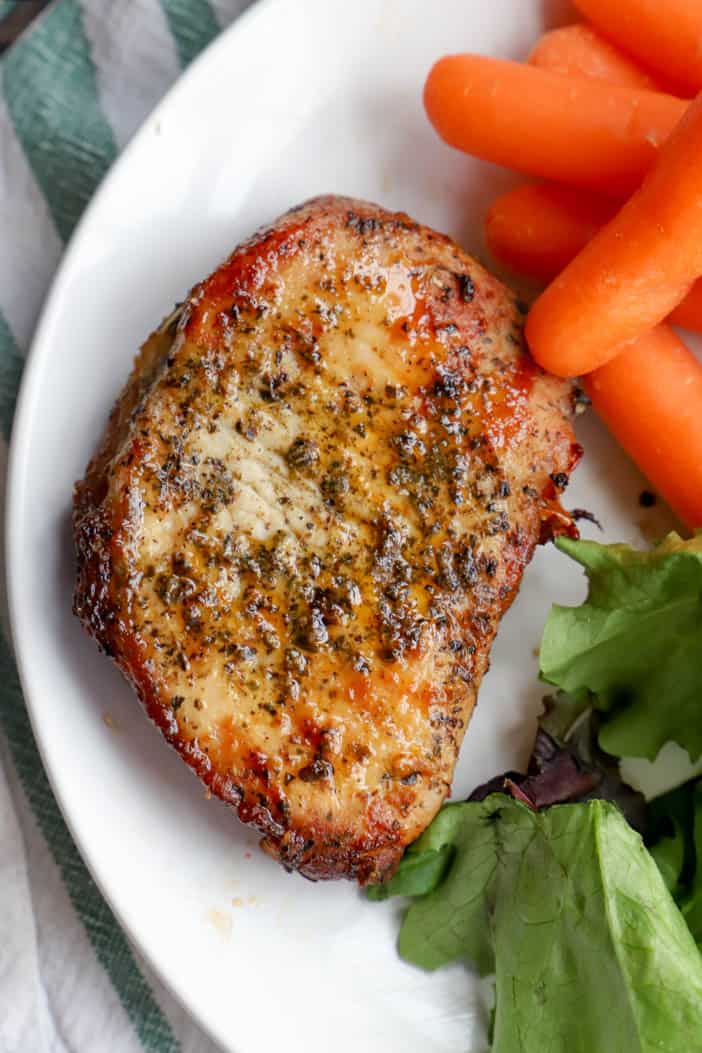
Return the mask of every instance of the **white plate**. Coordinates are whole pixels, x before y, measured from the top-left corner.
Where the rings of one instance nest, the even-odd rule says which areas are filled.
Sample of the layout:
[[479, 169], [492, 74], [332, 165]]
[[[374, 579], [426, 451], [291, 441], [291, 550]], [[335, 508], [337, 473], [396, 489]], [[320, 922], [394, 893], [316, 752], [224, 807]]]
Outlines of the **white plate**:
[[[175, 992], [226, 1049], [249, 1053], [285, 1048], [290, 1053], [358, 1053], [478, 1051], [484, 1044], [478, 983], [460, 966], [428, 976], [401, 963], [394, 953], [398, 906], [368, 904], [350, 884], [315, 885], [286, 874], [257, 850], [255, 838], [215, 801], [206, 801], [200, 786], [147, 722], [130, 691], [70, 614], [73, 566], [69, 511], [73, 481], [81, 475], [139, 344], [178, 298], [258, 225], [313, 194], [328, 191], [359, 196], [404, 209], [480, 253], [483, 207], [510, 177], [454, 153], [439, 141], [424, 118], [420, 89], [431, 62], [443, 52], [463, 49], [521, 57], [542, 29], [542, 4], [530, 0], [266, 0], [246, 15], [200, 59], [153, 114], [97, 194], [68, 250], [46, 307], [23, 386], [13, 443], [8, 527], [12, 619], [23, 684], [45, 764], [78, 846], [125, 929]], [[455, 795], [524, 758], [540, 696], [534, 652], [550, 602], [578, 600], [582, 577], [552, 549], [537, 554], [515, 607], [505, 619], [456, 775]], [[593, 420], [580, 429], [588, 454], [567, 497], [573, 506], [587, 506], [602, 520], [609, 538], [642, 542], [637, 496], [643, 482]]]

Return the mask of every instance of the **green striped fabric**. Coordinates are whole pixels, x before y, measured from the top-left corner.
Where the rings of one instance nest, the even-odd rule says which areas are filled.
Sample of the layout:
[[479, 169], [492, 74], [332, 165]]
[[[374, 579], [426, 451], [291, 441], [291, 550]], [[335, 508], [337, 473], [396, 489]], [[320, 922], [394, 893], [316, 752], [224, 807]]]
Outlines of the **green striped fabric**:
[[[164, 88], [246, 4], [240, 0], [112, 0], [55, 0], [0, 61], [0, 280], [0, 446], [8, 442], [29, 330], [36, 320], [31, 314], [50, 282], [59, 242], [65, 242], [132, 127], [157, 101]], [[5, 773], [14, 791], [22, 795], [33, 821], [23, 823], [23, 835], [30, 850], [34, 836], [44, 839], [65, 892], [57, 895], [57, 915], [66, 893], [72, 914], [61, 921], [73, 934], [70, 945], [85, 946], [90, 957], [78, 964], [83, 978], [94, 975], [93, 996], [105, 1005], [85, 1004], [84, 1011], [101, 1023], [91, 1030], [64, 991], [65, 983], [45, 993], [58, 1039], [45, 1047], [84, 1053], [121, 1053], [141, 1049], [155, 1053], [202, 1053], [213, 1048], [157, 982], [148, 978], [79, 857], [54, 799], [36, 747], [8, 644], [0, 637], [0, 723], [13, 769]], [[123, 74], [130, 61], [129, 40], [154, 40], [153, 78], [151, 56], [134, 71], [134, 84]], [[15, 6], [0, 0], [0, 20]], [[23, 302], [30, 274], [33, 299]], [[125, 119], [115, 109], [115, 101], [123, 99]], [[16, 1053], [46, 1053], [42, 1050], [20, 1050]], [[110, 1020], [109, 1045], [104, 1020]], [[53, 937], [42, 933], [41, 945]], [[26, 237], [28, 223], [35, 237]], [[53, 938], [61, 940], [60, 926]]]
[[96, 76], [83, 26], [81, 9], [76, 0], [62, 0], [58, 5], [48, 10], [36, 31], [23, 35], [4, 60], [4, 98], [15, 131], [49, 207], [60, 237], [67, 239], [96, 187], [115, 158], [117, 151], [110, 127], [102, 113], [96, 87]]
[[211, 6], [207, 0], [163, 0], [163, 6], [170, 28], [175, 40], [181, 65], [185, 66], [192, 60], [217, 32], [217, 23]]
[[20, 355], [12, 333], [3, 315], [0, 312], [0, 428], [5, 441], [9, 441], [15, 405], [23, 368], [23, 360]]

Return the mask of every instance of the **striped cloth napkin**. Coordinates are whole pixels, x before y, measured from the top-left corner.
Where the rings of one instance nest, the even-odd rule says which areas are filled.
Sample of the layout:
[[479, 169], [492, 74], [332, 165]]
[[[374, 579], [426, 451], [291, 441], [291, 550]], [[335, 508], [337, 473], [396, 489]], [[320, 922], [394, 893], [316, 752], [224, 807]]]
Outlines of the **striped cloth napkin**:
[[[247, 0], [55, 0], [0, 61], [0, 482], [4, 481], [13, 410], [24, 361], [43, 301], [66, 242], [96, 186], [145, 116], [195, 55], [247, 5]], [[214, 1053], [215, 1047], [154, 977], [129, 944], [80, 859], [51, 792], [34, 741], [7, 639], [7, 621], [4, 615], [0, 649], [0, 1053]], [[9, 13], [17, 0], [0, 0], [0, 18]]]

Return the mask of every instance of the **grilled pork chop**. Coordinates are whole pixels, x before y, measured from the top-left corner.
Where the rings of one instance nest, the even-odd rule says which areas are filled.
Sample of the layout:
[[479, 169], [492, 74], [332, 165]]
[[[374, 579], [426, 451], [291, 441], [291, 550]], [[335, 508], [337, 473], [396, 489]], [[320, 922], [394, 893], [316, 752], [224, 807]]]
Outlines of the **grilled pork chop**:
[[327, 197], [310, 201], [243, 245], [148, 339], [110, 419], [105, 439], [75, 491], [74, 518], [79, 563], [74, 612], [133, 685], [151, 718], [211, 790], [264, 835], [264, 847], [286, 866], [313, 878], [351, 877], [365, 883], [385, 879], [443, 802], [500, 617], [512, 601], [537, 541], [550, 533], [559, 510], [556, 498], [577, 458], [570, 422], [572, 392], [565, 382], [542, 374], [524, 352], [520, 308], [506, 289], [452, 242], [401, 214], [350, 199]]

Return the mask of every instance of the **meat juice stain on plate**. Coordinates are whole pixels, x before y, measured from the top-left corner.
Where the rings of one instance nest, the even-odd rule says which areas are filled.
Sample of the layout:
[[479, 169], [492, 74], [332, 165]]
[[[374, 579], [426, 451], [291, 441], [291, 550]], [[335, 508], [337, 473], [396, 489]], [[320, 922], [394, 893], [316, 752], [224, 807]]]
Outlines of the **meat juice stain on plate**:
[[214, 927], [221, 937], [227, 941], [231, 940], [233, 924], [232, 918], [230, 914], [218, 908], [212, 908], [207, 912], [206, 919], [208, 923]]

